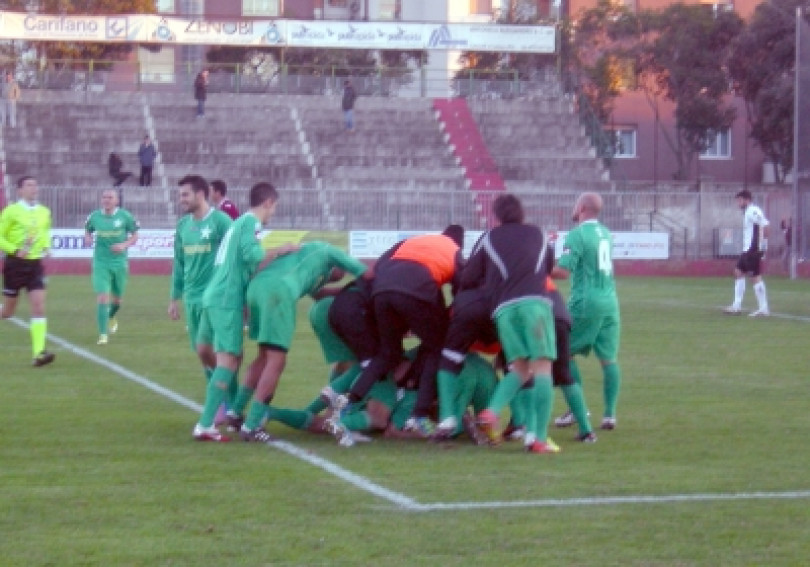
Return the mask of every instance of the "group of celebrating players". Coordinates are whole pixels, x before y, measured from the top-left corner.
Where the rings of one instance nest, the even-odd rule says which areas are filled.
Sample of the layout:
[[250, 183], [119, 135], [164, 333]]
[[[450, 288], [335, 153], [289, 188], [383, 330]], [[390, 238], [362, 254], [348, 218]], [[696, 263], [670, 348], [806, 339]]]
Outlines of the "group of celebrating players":
[[[528, 453], [557, 453], [560, 449], [548, 436], [555, 384], [560, 387], [571, 410], [554, 422], [559, 426], [578, 424], [577, 441], [596, 442], [582, 392], [580, 375], [572, 356], [594, 351], [603, 368], [605, 407], [601, 429], [614, 430], [616, 405], [621, 381], [618, 363], [620, 320], [613, 277], [610, 232], [597, 220], [602, 204], [599, 194], [583, 193], [574, 207], [575, 228], [566, 237], [562, 256], [555, 266], [553, 246], [537, 226], [525, 222], [522, 204], [516, 196], [504, 192], [492, 204], [496, 226], [481, 236], [466, 261], [462, 255], [464, 228], [451, 224], [440, 234], [417, 235], [395, 244], [370, 267], [328, 243], [310, 242], [264, 249], [257, 235], [273, 215], [280, 195], [270, 183], [258, 183], [250, 189], [250, 209], [233, 222], [208, 203], [209, 184], [200, 176], [190, 175], [179, 181], [179, 202], [186, 213], [177, 225], [169, 316], [177, 319], [182, 298], [192, 347], [198, 354], [208, 379], [204, 407], [192, 436], [199, 441], [229, 442], [223, 426], [245, 441], [268, 443], [275, 439], [265, 427], [272, 420], [300, 429], [331, 432], [343, 447], [371, 439], [364, 434], [376, 430], [391, 436], [425, 437], [441, 442], [466, 433], [477, 443], [497, 444], [503, 437], [498, 418], [510, 407], [509, 438], [521, 438]], [[282, 408], [272, 404], [294, 335], [298, 300], [308, 295], [315, 299], [309, 318], [327, 362], [333, 365], [330, 380], [305, 409]], [[243, 325], [257, 345], [257, 353], [238, 383], [244, 338]], [[573, 278], [568, 307], [554, 286], [553, 278]], [[419, 340], [416, 347], [405, 349], [408, 336]], [[331, 286], [348, 275], [354, 277], [348, 284]], [[498, 381], [495, 368], [504, 372]]]

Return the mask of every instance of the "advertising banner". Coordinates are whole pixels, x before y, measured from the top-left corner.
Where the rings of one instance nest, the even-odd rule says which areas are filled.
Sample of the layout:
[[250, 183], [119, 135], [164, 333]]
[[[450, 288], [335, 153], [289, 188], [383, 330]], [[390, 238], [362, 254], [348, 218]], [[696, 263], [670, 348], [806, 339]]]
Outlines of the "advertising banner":
[[[669, 258], [669, 234], [663, 233], [639, 232], [615, 232], [613, 236], [613, 259], [640, 259], [649, 260]], [[389, 248], [403, 239], [419, 234], [434, 234], [438, 232], [420, 231], [405, 232], [401, 231], [351, 231], [349, 235], [349, 252], [351, 256], [366, 259], [377, 258]], [[466, 231], [463, 254], [466, 258], [483, 232], [480, 231]], [[555, 246], [555, 255], [558, 259], [561, 254], [566, 232], [559, 232], [557, 238]]]
[[369, 22], [251, 19], [221, 21], [170, 17], [146, 14], [111, 15], [105, 16], [0, 12], [0, 39], [39, 41], [114, 42], [177, 44], [306, 47], [354, 49], [441, 50], [553, 53], [556, 47], [556, 28], [552, 26], [506, 26], [502, 25]]

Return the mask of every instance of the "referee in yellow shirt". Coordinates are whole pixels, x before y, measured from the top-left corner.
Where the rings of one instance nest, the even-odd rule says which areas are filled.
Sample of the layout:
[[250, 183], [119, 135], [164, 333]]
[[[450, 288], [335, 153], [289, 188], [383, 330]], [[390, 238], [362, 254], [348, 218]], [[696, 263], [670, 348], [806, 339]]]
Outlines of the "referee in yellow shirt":
[[17, 183], [18, 201], [6, 207], [0, 214], [0, 248], [6, 255], [3, 267], [3, 293], [2, 318], [8, 318], [14, 315], [20, 291], [25, 288], [28, 294], [31, 314], [30, 329], [34, 366], [43, 366], [53, 362], [55, 355], [45, 350], [47, 331], [47, 323], [45, 315], [45, 277], [42, 259], [47, 256], [51, 240], [51, 214], [48, 208], [37, 202], [38, 190], [36, 179], [30, 176], [23, 176]]

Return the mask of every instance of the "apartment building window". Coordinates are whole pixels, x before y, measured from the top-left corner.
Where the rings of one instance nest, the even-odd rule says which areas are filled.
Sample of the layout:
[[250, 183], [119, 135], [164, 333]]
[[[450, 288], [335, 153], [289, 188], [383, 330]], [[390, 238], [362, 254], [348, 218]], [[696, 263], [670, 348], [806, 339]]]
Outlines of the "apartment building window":
[[242, 0], [242, 16], [259, 16], [280, 17], [280, 0]]
[[637, 141], [637, 130], [633, 127], [614, 127], [612, 131], [614, 138], [614, 157], [619, 158], [633, 158], [637, 157], [636, 153]]
[[175, 0], [156, 0], [156, 12], [159, 13], [169, 14], [175, 12]]
[[469, 10], [470, 14], [492, 14], [493, 12], [492, 0], [470, 0], [470, 6]]
[[727, 159], [731, 157], [730, 138], [730, 130], [727, 129], [720, 132], [710, 132], [707, 141], [706, 149], [700, 153], [700, 159]]

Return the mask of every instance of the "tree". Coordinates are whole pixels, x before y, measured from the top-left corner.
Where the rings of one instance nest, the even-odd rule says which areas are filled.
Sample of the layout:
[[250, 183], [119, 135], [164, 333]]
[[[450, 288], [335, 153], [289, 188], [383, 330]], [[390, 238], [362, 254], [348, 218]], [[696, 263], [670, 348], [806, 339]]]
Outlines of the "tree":
[[705, 149], [711, 136], [727, 129], [733, 124], [736, 116], [735, 109], [728, 104], [729, 80], [726, 69], [732, 41], [742, 31], [743, 21], [733, 12], [721, 11], [716, 13], [704, 6], [673, 4], [659, 14], [650, 17], [644, 29], [649, 29], [647, 44], [638, 50], [637, 69], [638, 87], [648, 93], [648, 100], [656, 100], [660, 96], [675, 103], [675, 137], [664, 136], [675, 155], [678, 167], [673, 176], [677, 179], [686, 179], [697, 154]]
[[795, 36], [795, 20], [796, 6], [804, 3], [796, 0], [773, 0], [758, 5], [748, 26], [735, 40], [732, 46], [732, 55], [729, 61], [729, 72], [735, 83], [735, 87], [745, 101], [747, 117], [750, 125], [750, 136], [762, 150], [774, 167], [774, 177], [778, 183], [784, 182], [786, 173], [793, 168], [793, 139]]

